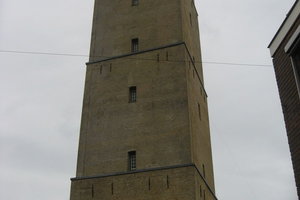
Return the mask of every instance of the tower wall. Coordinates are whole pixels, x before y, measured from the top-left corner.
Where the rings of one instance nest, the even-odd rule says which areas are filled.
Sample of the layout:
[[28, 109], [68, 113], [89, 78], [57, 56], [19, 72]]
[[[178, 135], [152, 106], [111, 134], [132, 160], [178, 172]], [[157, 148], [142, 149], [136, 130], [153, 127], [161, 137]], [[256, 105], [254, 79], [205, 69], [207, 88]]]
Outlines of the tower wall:
[[181, 6], [181, 0], [162, 0], [140, 1], [139, 6], [131, 6], [132, 1], [102, 0], [96, 0], [94, 14], [92, 35], [90, 55], [90, 61], [94, 61], [103, 58], [116, 56], [130, 53], [131, 49], [131, 39], [135, 38], [139, 38], [140, 42], [140, 50], [144, 50], [167, 45], [182, 41]]
[[[115, 172], [128, 171], [128, 160], [127, 153], [133, 150], [137, 152], [137, 167], [141, 169], [182, 164], [191, 163], [190, 130], [188, 111], [188, 99], [187, 92], [186, 67], [184, 62], [178, 62], [166, 61], [165, 57], [167, 53], [170, 60], [184, 60], [185, 50], [184, 44], [176, 46], [148, 52], [123, 58], [118, 58], [92, 64], [88, 64], [87, 69], [86, 82], [81, 131], [80, 145], [78, 160], [77, 176], [90, 176]], [[133, 103], [129, 103], [128, 91], [131, 86], [137, 86], [137, 102]], [[162, 61], [156, 59], [158, 55]]]
[[[203, 83], [197, 12], [193, 0], [139, 0], [138, 6], [131, 6], [132, 1], [102, 0], [96, 0], [95, 5], [90, 56], [90, 60], [87, 67], [80, 136], [76, 177], [72, 179], [71, 200], [102, 199], [177, 199], [210, 200], [215, 199], [211, 148], [207, 102], [207, 96]], [[132, 151], [136, 152], [136, 170], [129, 169], [129, 155]], [[130, 87], [136, 87], [136, 101], [130, 102]], [[138, 38], [138, 51], [132, 52], [132, 40]]]

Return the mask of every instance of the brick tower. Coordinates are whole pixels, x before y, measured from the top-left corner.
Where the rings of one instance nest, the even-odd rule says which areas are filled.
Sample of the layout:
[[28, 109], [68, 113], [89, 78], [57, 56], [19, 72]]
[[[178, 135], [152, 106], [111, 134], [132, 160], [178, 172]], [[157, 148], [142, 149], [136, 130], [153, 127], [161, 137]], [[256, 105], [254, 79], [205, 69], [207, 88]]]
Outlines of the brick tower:
[[216, 199], [214, 188], [214, 180], [207, 103], [207, 96], [203, 83], [203, 79], [197, 13], [193, 0], [95, 0], [90, 57], [87, 67], [80, 136], [76, 177], [71, 179], [71, 200], [87, 200], [94, 199], [113, 200], [212, 200]]

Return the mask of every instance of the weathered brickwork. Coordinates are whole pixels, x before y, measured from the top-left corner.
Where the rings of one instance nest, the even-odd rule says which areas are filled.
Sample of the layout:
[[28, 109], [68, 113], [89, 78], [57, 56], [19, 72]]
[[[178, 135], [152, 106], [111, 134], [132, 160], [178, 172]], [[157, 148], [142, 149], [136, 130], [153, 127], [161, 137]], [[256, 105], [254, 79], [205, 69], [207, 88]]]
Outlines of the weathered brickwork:
[[[180, 200], [215, 200], [214, 178], [208, 114], [207, 97], [203, 82], [197, 13], [193, 0], [153, 0], [149, 1], [139, 0], [137, 5], [132, 6], [132, 0], [96, 0], [95, 5], [90, 56], [90, 60], [87, 66], [77, 166], [76, 178], [72, 178], [71, 195], [71, 200], [108, 199], [133, 200]], [[135, 166], [131, 170], [129, 152], [134, 152]], [[134, 102], [131, 98], [131, 88], [135, 88]], [[133, 40], [138, 42], [133, 51]]]
[[297, 20], [273, 56], [273, 60], [278, 87], [284, 116], [288, 138], [291, 154], [295, 176], [298, 194], [300, 198], [300, 102], [296, 83], [294, 73], [290, 56], [286, 54], [284, 48], [291, 37], [299, 25], [300, 23], [300, 17]]
[[117, 199], [126, 200], [138, 199], [145, 200], [156, 200], [177, 199], [188, 200], [192, 199], [199, 200], [208, 199], [212, 199], [214, 198], [209, 191], [209, 189], [200, 177], [198, 171], [193, 167], [180, 167], [182, 168], [171, 169], [155, 170], [153, 171], [139, 172], [132, 174], [125, 174], [116, 176], [100, 177], [96, 177], [88, 179], [79, 180], [73, 180], [72, 187], [76, 192], [72, 193], [71, 199], [75, 200], [90, 199], [98, 199], [113, 200]]

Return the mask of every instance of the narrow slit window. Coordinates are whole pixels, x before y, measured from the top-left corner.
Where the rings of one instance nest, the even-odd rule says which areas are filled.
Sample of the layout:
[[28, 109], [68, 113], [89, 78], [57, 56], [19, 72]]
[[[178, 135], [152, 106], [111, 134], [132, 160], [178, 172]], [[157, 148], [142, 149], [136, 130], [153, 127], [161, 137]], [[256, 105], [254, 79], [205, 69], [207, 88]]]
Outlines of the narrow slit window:
[[136, 170], [136, 151], [130, 151], [132, 152], [128, 152], [128, 158], [129, 164], [128, 162], [129, 166], [129, 171], [133, 171]]
[[136, 86], [133, 86], [129, 88], [129, 102], [132, 103], [137, 101], [137, 91]]
[[139, 2], [139, 0], [132, 0], [132, 6], [138, 6]]
[[199, 119], [201, 120], [202, 119], [201, 112], [201, 107], [199, 103], [198, 104], [198, 109]]
[[192, 14], [190, 12], [189, 17], [190, 15], [190, 24], [192, 27]]
[[202, 186], [200, 184], [200, 197], [202, 197]]
[[132, 52], [138, 52], [139, 48], [139, 39], [137, 38], [133, 39], [132, 40], [132, 48], [131, 46], [132, 50], [131, 48]]

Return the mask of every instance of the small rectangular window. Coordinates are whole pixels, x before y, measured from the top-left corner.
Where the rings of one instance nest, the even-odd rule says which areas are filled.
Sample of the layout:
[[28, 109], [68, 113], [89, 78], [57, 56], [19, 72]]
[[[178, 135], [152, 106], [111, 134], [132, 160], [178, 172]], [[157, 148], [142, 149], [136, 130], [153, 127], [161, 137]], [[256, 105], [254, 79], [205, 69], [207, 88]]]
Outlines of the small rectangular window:
[[132, 40], [132, 48], [131, 46], [132, 50], [131, 48], [132, 52], [137, 52], [139, 49], [139, 39], [137, 38], [133, 39]]
[[139, 4], [139, 0], [132, 0], [132, 6], [137, 6]]
[[132, 103], [137, 101], [137, 93], [136, 86], [133, 86], [129, 88], [129, 102]]
[[128, 152], [128, 158], [129, 164], [128, 162], [129, 166], [129, 171], [133, 171], [136, 170], [136, 151], [130, 151], [132, 152]]

